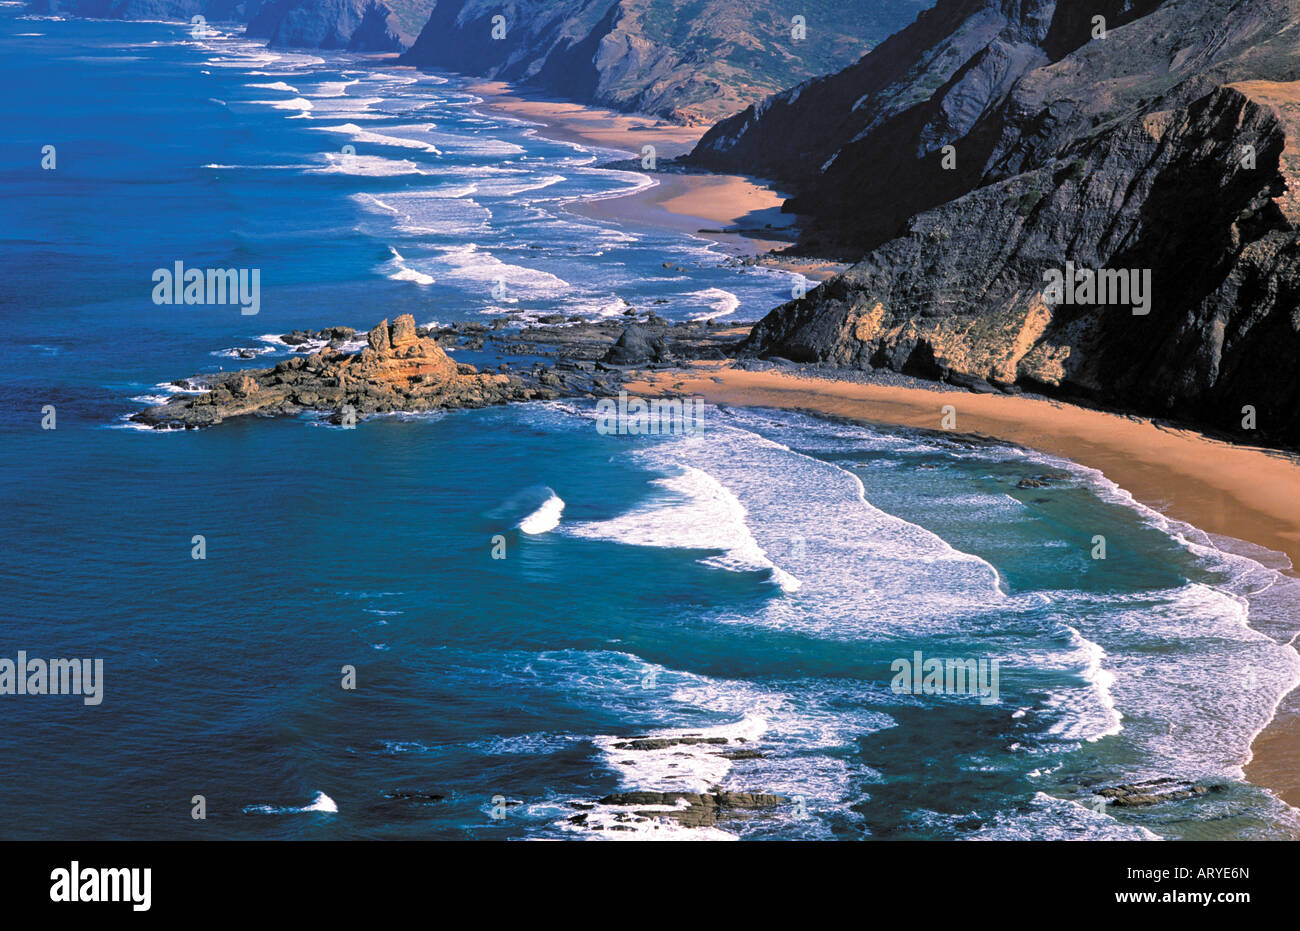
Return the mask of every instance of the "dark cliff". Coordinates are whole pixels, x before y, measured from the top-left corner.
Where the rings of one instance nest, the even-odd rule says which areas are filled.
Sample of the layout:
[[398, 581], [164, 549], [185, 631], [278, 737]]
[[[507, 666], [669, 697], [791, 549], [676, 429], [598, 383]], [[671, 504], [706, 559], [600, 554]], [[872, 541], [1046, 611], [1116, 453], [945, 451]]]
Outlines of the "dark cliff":
[[[812, 215], [814, 233], [861, 257], [846, 273], [766, 316], [747, 343], [746, 351], [855, 367], [885, 367], [935, 378], [976, 378], [1193, 422], [1260, 442], [1300, 445], [1300, 382], [1293, 373], [1300, 344], [1300, 206], [1296, 199], [1300, 119], [1299, 1], [1171, 0], [1113, 4], [1104, 38], [1092, 38], [1093, 22], [1073, 5], [1042, 0], [1014, 3], [945, 0], [913, 26], [845, 72], [803, 85], [714, 128], [691, 157], [704, 164], [771, 174], [796, 187], [793, 206]], [[1134, 313], [1133, 302], [1065, 303], [1049, 290], [1050, 274], [1071, 268], [1149, 275], [1145, 313]]]

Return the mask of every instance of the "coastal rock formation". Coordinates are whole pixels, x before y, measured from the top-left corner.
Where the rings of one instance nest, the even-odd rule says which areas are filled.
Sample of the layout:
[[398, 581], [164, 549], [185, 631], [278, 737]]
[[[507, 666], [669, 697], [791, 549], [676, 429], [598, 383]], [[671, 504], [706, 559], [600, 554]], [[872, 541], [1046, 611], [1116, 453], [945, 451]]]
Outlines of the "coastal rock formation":
[[133, 421], [156, 428], [207, 427], [233, 417], [249, 415], [276, 416], [297, 414], [308, 410], [332, 412], [334, 422], [346, 423], [368, 414], [400, 411], [411, 412], [470, 407], [481, 407], [504, 402], [554, 398], [556, 393], [544, 387], [527, 385], [517, 377], [501, 373], [483, 373], [451, 360], [434, 338], [417, 336], [413, 317], [403, 314], [390, 325], [386, 319], [369, 332], [365, 348], [351, 354], [327, 345], [317, 351], [280, 362], [268, 369], [239, 371], [190, 379], [184, 385], [204, 390], [201, 394], [185, 396], [134, 414]]
[[659, 334], [650, 334], [638, 325], [629, 325], [621, 334], [614, 346], [609, 349], [601, 361], [618, 365], [633, 365], [667, 361], [672, 355], [663, 336]]
[[[987, 0], [943, 0], [915, 24], [842, 73], [793, 89], [713, 128], [690, 159], [711, 167], [755, 166], [790, 183], [798, 193], [789, 206], [812, 215], [811, 235], [861, 255], [854, 267], [766, 316], [743, 348], [747, 353], [858, 368], [886, 368], [930, 378], [977, 379], [1184, 421], [1266, 444], [1300, 445], [1300, 380], [1273, 362], [1300, 354], [1300, 207], [1296, 200], [1300, 61], [1293, 52], [1299, 0], [1110, 0], [1096, 5], [1107, 31], [1094, 39], [1092, 20], [1067, 3], [1038, 0], [1013, 5]], [[1111, 281], [1116, 293], [1064, 299], [1047, 282], [1080, 269], [1123, 273]]]
[[495, 0], [440, 0], [404, 62], [534, 86], [550, 94], [620, 110], [657, 114], [679, 122], [710, 122], [734, 112], [796, 79], [840, 68], [910, 21], [930, 0], [878, 0], [788, 8], [775, 0], [520, 0], [505, 6]]
[[613, 366], [635, 365], [660, 366], [698, 359], [723, 359], [732, 354], [751, 330], [753, 323], [736, 322], [723, 326], [707, 321], [687, 321], [671, 322], [648, 313], [635, 322], [606, 319], [592, 321], [560, 317], [564, 324], [510, 326], [518, 321], [496, 320], [491, 328], [477, 321], [457, 322], [428, 333], [445, 345], [460, 345], [481, 349], [486, 345], [495, 351], [509, 355], [554, 356], [557, 369], [599, 372], [603, 377], [614, 378], [620, 370]]

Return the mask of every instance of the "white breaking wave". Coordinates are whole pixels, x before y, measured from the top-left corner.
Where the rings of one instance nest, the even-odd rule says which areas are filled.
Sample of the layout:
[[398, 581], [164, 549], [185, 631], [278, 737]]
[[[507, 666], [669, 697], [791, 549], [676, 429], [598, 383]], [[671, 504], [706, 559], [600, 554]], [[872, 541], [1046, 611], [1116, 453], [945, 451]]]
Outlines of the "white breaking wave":
[[740, 571], [772, 567], [774, 578], [786, 591], [815, 596], [818, 610], [774, 605], [746, 622], [814, 629], [819, 635], [855, 638], [874, 632], [888, 639], [958, 628], [973, 607], [1003, 602], [997, 571], [985, 560], [956, 550], [936, 534], [872, 507], [857, 476], [828, 462], [806, 456], [743, 428], [718, 424], [715, 410], [702, 432], [662, 441], [633, 455], [652, 467], [679, 473], [652, 483], [679, 495], [674, 503], [658, 500], [612, 520], [568, 528], [571, 533], [642, 545], [725, 550], [708, 563]]
[[337, 803], [322, 791], [318, 791], [312, 801], [305, 806], [297, 807], [290, 806], [278, 807], [267, 805], [248, 805], [242, 811], [247, 814], [291, 814], [317, 812], [324, 813], [338, 813]]
[[346, 123], [334, 126], [313, 126], [312, 129], [321, 131], [346, 135], [354, 142], [366, 144], [416, 149], [431, 154], [442, 154], [439, 149], [429, 143], [414, 139], [370, 131], [354, 123]]
[[[593, 739], [610, 769], [620, 773], [623, 791], [641, 791], [706, 793], [721, 785], [732, 768], [732, 761], [721, 752], [724, 746], [714, 743], [672, 743], [664, 748], [631, 750], [618, 748], [628, 744], [629, 738], [602, 736]], [[630, 818], [627, 806], [596, 804], [585, 812], [583, 831], [599, 830], [606, 839], [737, 840], [739, 836], [719, 827], [684, 827], [666, 814], [686, 805], [636, 805], [636, 816]], [[756, 741], [767, 730], [767, 722], [759, 716], [748, 716], [737, 723], [697, 729], [686, 728], [649, 731], [648, 738], [672, 738], [724, 739], [731, 745]], [[664, 817], [654, 817], [654, 813], [664, 813]]]
[[[1098, 470], [1033, 450], [1023, 452], [1028, 460], [1046, 464], [1083, 479], [1100, 498], [1128, 510], [1223, 578], [1214, 584], [1190, 582], [1178, 589], [1143, 593], [1121, 599], [1136, 603], [1110, 624], [1115, 640], [1138, 649], [1108, 649], [1107, 664], [1115, 675], [1107, 685], [1118, 707], [1131, 709], [1130, 718], [1145, 718], [1144, 747], [1153, 754], [1151, 778], [1175, 773], [1190, 778], [1244, 779], [1243, 767], [1250, 761], [1253, 740], [1272, 720], [1285, 697], [1300, 684], [1300, 655], [1293, 644], [1300, 593], [1300, 582], [1277, 571], [1290, 565], [1285, 556], [1245, 547], [1254, 557], [1220, 547], [1204, 532], [1143, 505]], [[1172, 648], [1155, 663], [1149, 645], [1152, 640], [1168, 643]], [[1260, 559], [1275, 561], [1276, 567], [1264, 564]]]
[[518, 523], [518, 528], [521, 532], [532, 535], [544, 533], [554, 529], [559, 525], [565, 502], [552, 492], [550, 496], [538, 509], [527, 516]]
[[510, 197], [525, 193], [543, 189], [568, 180], [563, 175], [549, 174], [514, 182], [504, 179], [499, 179], [480, 181], [476, 186], [476, 193], [488, 196]]
[[404, 257], [394, 248], [390, 246], [390, 251], [393, 257], [388, 266], [394, 270], [387, 275], [391, 280], [409, 281], [425, 286], [435, 283], [435, 279], [431, 276], [406, 265]]
[[707, 565], [735, 571], [769, 571], [774, 582], [787, 592], [798, 591], [801, 582], [770, 560], [747, 527], [745, 508], [731, 492], [706, 471], [683, 465], [679, 474], [653, 480], [652, 484], [671, 493], [671, 497], [609, 520], [571, 525], [567, 532], [578, 537], [607, 540], [633, 545], [668, 548], [722, 550], [723, 554], [701, 560]]
[[[367, 82], [373, 82], [396, 86], [403, 86], [417, 83], [421, 79], [411, 75], [398, 76], [380, 72], [370, 72], [360, 79]], [[428, 76], [424, 76], [429, 83], [445, 83], [444, 81]]]
[[1087, 683], [1081, 696], [1078, 689], [1051, 695], [1043, 702], [1046, 707], [1060, 711], [1062, 716], [1048, 728], [1048, 733], [1066, 739], [1092, 742], [1121, 733], [1123, 716], [1117, 708], [1111, 691], [1116, 679], [1115, 675], [1104, 667], [1103, 662], [1107, 655], [1100, 645], [1085, 638], [1076, 628], [1067, 626], [1065, 630], [1069, 633], [1071, 652], [1064, 657], [1067, 667]]
[[308, 168], [308, 172], [329, 173], [378, 177], [405, 175], [425, 175], [429, 173], [414, 162], [404, 159], [392, 159], [379, 156], [369, 155], [334, 153], [326, 153], [327, 167]]
[[348, 87], [358, 83], [355, 79], [350, 81], [332, 82], [323, 82], [317, 86], [314, 93], [308, 95], [314, 98], [332, 98], [344, 96]]
[[370, 213], [383, 215], [393, 219], [384, 221], [384, 230], [375, 234], [382, 237], [395, 227], [397, 232], [421, 237], [435, 235], [467, 237], [488, 232], [491, 213], [468, 196], [463, 186], [445, 185], [433, 190], [384, 194], [383, 199], [367, 193], [352, 195], [352, 199]]
[[275, 109], [290, 110], [299, 111], [299, 116], [305, 117], [308, 111], [315, 109], [312, 102], [302, 97], [296, 97], [291, 99], [274, 101], [266, 100], [256, 100], [249, 102], [255, 104], [267, 105]]
[[700, 291], [690, 292], [685, 296], [710, 305], [710, 311], [691, 314], [690, 318], [694, 320], [701, 320], [727, 316], [735, 312], [740, 306], [740, 299], [732, 292], [717, 288], [711, 288]]
[[550, 273], [526, 267], [504, 263], [488, 252], [480, 250], [474, 242], [464, 246], [447, 248], [437, 260], [449, 268], [448, 277], [471, 280], [489, 286], [504, 285], [505, 295], [500, 299], [512, 302], [521, 298], [559, 297], [571, 289], [569, 283]]

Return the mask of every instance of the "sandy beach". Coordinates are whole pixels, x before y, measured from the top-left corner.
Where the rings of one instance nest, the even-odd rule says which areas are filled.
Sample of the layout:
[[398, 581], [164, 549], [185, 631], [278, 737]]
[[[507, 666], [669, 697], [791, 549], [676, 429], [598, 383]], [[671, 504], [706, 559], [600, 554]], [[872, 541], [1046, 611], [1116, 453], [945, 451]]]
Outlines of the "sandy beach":
[[[1300, 460], [1271, 451], [1221, 442], [1188, 430], [1172, 429], [1147, 420], [1038, 399], [853, 383], [784, 373], [744, 371], [727, 362], [700, 362], [687, 371], [648, 372], [626, 386], [629, 392], [650, 395], [681, 393], [733, 405], [795, 409], [871, 422], [939, 430], [944, 405], [956, 408], [956, 431], [993, 437], [1061, 456], [1102, 472], [1141, 503], [1209, 533], [1235, 538], [1287, 554], [1295, 566], [1300, 562]], [[1283, 703], [1274, 722], [1257, 737], [1246, 773], [1249, 780], [1276, 792], [1291, 805], [1300, 805], [1300, 704], [1294, 691]]]
[[[789, 246], [797, 217], [779, 212], [786, 196], [757, 179], [725, 174], [687, 174], [638, 169], [655, 178], [657, 184], [632, 195], [571, 204], [569, 209], [578, 214], [600, 220], [660, 228], [706, 237], [718, 242], [735, 255], [763, 254]], [[534, 98], [503, 82], [481, 82], [469, 85], [470, 91], [484, 98], [483, 109], [542, 124], [545, 137], [609, 149], [640, 159], [645, 145], [654, 146], [656, 162], [689, 153], [707, 127], [685, 127], [649, 117], [576, 104]], [[796, 272], [816, 281], [825, 280], [846, 266], [835, 263], [771, 257], [763, 262]]]

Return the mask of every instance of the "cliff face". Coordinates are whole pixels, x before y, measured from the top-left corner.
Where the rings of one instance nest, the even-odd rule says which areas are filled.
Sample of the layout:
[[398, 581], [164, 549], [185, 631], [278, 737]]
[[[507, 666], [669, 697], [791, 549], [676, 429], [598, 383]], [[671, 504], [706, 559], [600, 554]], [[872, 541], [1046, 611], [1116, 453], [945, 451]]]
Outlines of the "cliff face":
[[366, 51], [403, 51], [414, 41], [436, 0], [33, 0], [29, 8], [34, 12], [102, 18], [191, 20], [194, 15], [202, 15], [211, 23], [244, 23], [249, 37], [266, 38], [272, 47], [304, 47]]
[[[1160, 0], [1096, 0], [1083, 16], [1080, 3], [1051, 0], [944, 0], [848, 69], [811, 80], [762, 101], [712, 128], [689, 158], [696, 166], [775, 177], [798, 192], [788, 208], [813, 218], [818, 245], [857, 255], [893, 236], [910, 215], [964, 193], [980, 181], [1006, 172], [1006, 147], [1064, 139], [1092, 116], [1120, 111], [1133, 93], [1131, 77], [1162, 77], [1170, 63], [1156, 49], [1136, 48], [1114, 54], [1123, 25], [1160, 4]], [[1088, 45], [1085, 62], [1100, 50], [1090, 46], [1094, 15], [1105, 18], [1107, 34], [1107, 83], [1092, 85], [1100, 67], [1071, 79], [1056, 71], [1046, 86], [1029, 77]], [[1230, 0], [1194, 0], [1204, 15], [1189, 17], [1201, 34], [1184, 36], [1193, 45], [1215, 27], [1208, 8], [1230, 8]], [[1000, 137], [1003, 122], [1019, 124], [1024, 117], [1043, 121], [1037, 126], [1018, 126], [1004, 145]], [[959, 150], [955, 169], [943, 166], [942, 147], [952, 144]], [[1157, 36], [1158, 45], [1179, 48], [1182, 34]], [[1047, 93], [1015, 97], [1037, 85]], [[1055, 139], [1032, 139], [1050, 127]], [[1180, 21], [1168, 25], [1181, 30], [1193, 24]]]
[[265, 0], [263, 5], [248, 23], [247, 35], [267, 38], [271, 47], [307, 47], [377, 51], [403, 51], [414, 39], [415, 33], [405, 33], [391, 5], [377, 0]]
[[[1300, 344], [1300, 205], [1295, 194], [1300, 166], [1300, 62], [1293, 50], [1300, 31], [1299, 0], [1171, 0], [1125, 5], [1103, 39], [1082, 35], [1077, 8], [1051, 2], [987, 3], [949, 1], [853, 68], [721, 124], [691, 157], [735, 168], [740, 151], [784, 166], [795, 148], [833, 159], [831, 166], [797, 174], [797, 204], [814, 212], [817, 222], [864, 256], [846, 273], [767, 315], [746, 344], [746, 351], [856, 367], [884, 367], [930, 377], [1019, 385], [1153, 415], [1173, 416], [1261, 442], [1300, 445], [1300, 382], [1293, 371]], [[985, 40], [925, 100], [910, 103], [915, 65], [977, 31]], [[1052, 277], [1073, 273], [1076, 288], [1103, 280], [1098, 270], [1123, 271], [1131, 293], [1061, 295]], [[839, 112], [839, 123], [813, 115], [821, 105], [835, 107], [866, 85], [850, 86], [849, 72], [877, 87]], [[955, 28], [933, 29], [936, 19], [959, 10], [970, 14]], [[908, 48], [897, 40], [938, 34], [936, 46]], [[796, 119], [817, 130], [793, 140], [789, 128]], [[956, 168], [943, 167], [943, 145], [954, 145]]]
[[[714, 121], [799, 78], [840, 68], [916, 16], [932, 0], [814, 0], [790, 7], [775, 0], [519, 0], [503, 5], [497, 0], [441, 0], [405, 60], [408, 64], [533, 85], [555, 95], [621, 110], [653, 113], [684, 122]], [[794, 15], [802, 17], [805, 35], [796, 39]]]

